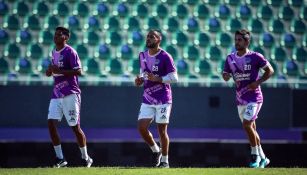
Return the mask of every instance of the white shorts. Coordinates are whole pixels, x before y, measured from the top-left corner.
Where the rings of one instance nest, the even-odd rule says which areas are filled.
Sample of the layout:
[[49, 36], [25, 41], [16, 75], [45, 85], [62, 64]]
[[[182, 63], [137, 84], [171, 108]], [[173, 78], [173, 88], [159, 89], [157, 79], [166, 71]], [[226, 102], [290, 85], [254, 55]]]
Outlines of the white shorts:
[[143, 119], [155, 119], [155, 121], [156, 123], [167, 124], [169, 123], [169, 121], [171, 110], [172, 104], [153, 105], [150, 105], [142, 103], [141, 107], [140, 108], [139, 117], [138, 115], [138, 120]]
[[80, 121], [80, 113], [81, 101], [80, 94], [71, 94], [62, 98], [52, 99], [51, 99], [49, 107], [48, 118], [49, 119], [54, 119], [60, 121], [64, 115], [69, 126], [76, 126]]
[[257, 103], [251, 102], [253, 103], [249, 103], [246, 105], [239, 105], [237, 106], [239, 115], [241, 122], [243, 122], [243, 119], [250, 121], [253, 121], [257, 119], [258, 118], [258, 114], [261, 108], [262, 104], [263, 103]]

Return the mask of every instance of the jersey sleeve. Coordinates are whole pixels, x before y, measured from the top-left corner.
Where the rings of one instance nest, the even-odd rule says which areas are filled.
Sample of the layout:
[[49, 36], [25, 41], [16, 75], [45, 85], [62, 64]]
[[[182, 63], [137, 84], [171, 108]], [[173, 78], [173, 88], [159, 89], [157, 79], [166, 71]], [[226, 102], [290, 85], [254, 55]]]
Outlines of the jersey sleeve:
[[167, 57], [166, 62], [166, 73], [168, 74], [172, 72], [176, 72], [177, 70], [176, 69], [176, 65], [175, 67], [174, 61], [171, 55], [166, 53], [167, 56], [166, 59]]
[[76, 51], [75, 50], [71, 50], [70, 54], [69, 55], [70, 65], [72, 69], [81, 69], [81, 62], [79, 57]]
[[264, 68], [267, 66], [268, 66], [269, 62], [267, 60], [262, 54], [258, 53], [256, 53], [257, 57], [258, 61], [257, 59], [258, 65], [258, 67], [263, 69]]

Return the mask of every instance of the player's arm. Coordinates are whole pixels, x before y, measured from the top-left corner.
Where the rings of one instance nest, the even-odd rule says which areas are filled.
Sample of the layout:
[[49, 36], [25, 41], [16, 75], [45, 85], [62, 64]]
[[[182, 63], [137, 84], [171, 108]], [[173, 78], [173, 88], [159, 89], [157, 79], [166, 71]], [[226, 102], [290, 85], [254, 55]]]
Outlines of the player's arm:
[[139, 87], [140, 86], [144, 83], [144, 78], [139, 76], [138, 74], [137, 77], [135, 79], [135, 85]]
[[268, 65], [263, 68], [264, 72], [264, 73], [261, 78], [260, 78], [254, 82], [248, 85], [249, 88], [253, 90], [255, 90], [260, 84], [264, 82], [271, 77], [274, 72], [274, 71], [271, 65], [270, 64], [266, 64]]
[[156, 76], [152, 73], [148, 73], [147, 76], [148, 74], [148, 80], [155, 82], [164, 83], [174, 83], [178, 82], [178, 76], [176, 72], [170, 72], [172, 73], [168, 73], [167, 75], [160, 77], [161, 76]]
[[50, 77], [52, 74], [52, 70], [50, 65], [49, 65], [45, 73], [47, 77]]
[[222, 75], [223, 79], [226, 81], [227, 81], [231, 78], [231, 74], [227, 72], [223, 72]]

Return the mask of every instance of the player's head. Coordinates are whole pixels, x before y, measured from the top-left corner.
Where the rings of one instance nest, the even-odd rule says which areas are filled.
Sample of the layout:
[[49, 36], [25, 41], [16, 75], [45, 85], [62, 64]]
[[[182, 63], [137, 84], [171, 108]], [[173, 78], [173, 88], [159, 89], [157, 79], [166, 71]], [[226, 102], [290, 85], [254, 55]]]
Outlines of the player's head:
[[237, 51], [242, 50], [243, 50], [249, 47], [251, 36], [250, 32], [249, 31], [245, 29], [240, 29], [242, 30], [237, 30], [235, 33], [235, 47]]
[[161, 35], [160, 31], [152, 29], [152, 30], [149, 31], [146, 38], [146, 47], [150, 49], [152, 48], [156, 48], [159, 47], [160, 43], [162, 39], [162, 33]]
[[57, 44], [65, 44], [67, 40], [68, 40], [70, 36], [70, 32], [69, 29], [60, 26], [55, 29], [54, 39], [54, 43]]

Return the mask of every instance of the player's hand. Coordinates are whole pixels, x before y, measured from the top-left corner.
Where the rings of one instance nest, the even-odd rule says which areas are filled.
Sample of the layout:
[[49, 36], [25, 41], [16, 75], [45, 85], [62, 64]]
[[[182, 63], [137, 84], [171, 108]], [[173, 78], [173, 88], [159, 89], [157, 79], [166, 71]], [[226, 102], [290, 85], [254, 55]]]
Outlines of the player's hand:
[[61, 74], [61, 71], [58, 66], [54, 65], [51, 65], [50, 68], [52, 72], [52, 73], [57, 74]]
[[49, 65], [45, 73], [47, 77], [50, 77], [52, 75], [52, 71], [50, 65]]
[[158, 76], [156, 76], [152, 73], [147, 73], [148, 79], [149, 80], [155, 82], [162, 82], [162, 78]]
[[259, 86], [260, 85], [259, 82], [255, 81], [256, 82], [250, 83], [247, 87], [249, 88], [247, 89], [253, 90], [257, 89]]
[[231, 74], [224, 72], [223, 75], [222, 75], [224, 80], [227, 81], [231, 78]]
[[139, 87], [140, 86], [142, 85], [144, 81], [142, 77], [139, 77], [137, 74], [137, 77], [135, 79], [135, 85]]

